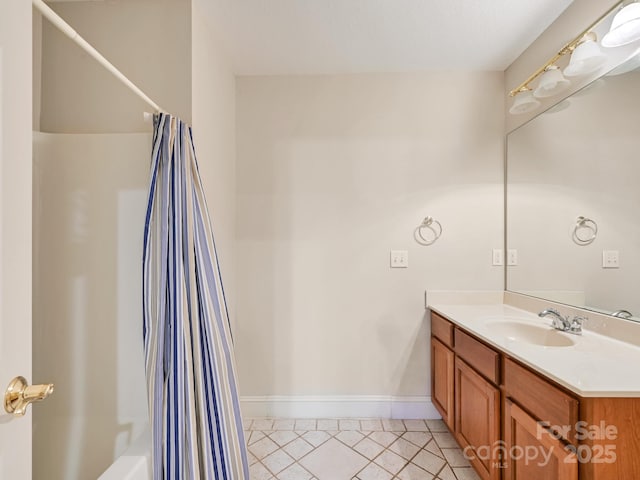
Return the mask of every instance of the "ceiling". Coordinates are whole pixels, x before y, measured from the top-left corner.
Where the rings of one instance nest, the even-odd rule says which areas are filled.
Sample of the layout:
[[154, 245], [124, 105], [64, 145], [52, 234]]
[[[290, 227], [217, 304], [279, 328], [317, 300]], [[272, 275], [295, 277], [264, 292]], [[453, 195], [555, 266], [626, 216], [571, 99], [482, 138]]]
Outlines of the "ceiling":
[[209, 9], [212, 25], [216, 30], [236, 73], [240, 75], [323, 74], [377, 72], [404, 72], [438, 70], [484, 70], [503, 71], [536, 39], [573, 0], [208, 0], [202, 3]]

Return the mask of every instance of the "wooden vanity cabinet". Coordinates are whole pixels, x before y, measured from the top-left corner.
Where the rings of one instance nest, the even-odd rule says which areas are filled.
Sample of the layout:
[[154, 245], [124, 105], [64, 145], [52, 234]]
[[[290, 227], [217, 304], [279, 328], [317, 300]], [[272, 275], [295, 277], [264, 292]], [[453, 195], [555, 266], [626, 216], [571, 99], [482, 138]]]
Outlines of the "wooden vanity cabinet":
[[[431, 365], [432, 400], [467, 457], [474, 457], [469, 461], [483, 480], [623, 480], [640, 479], [640, 398], [584, 398], [573, 394], [551, 380], [510, 358], [506, 353], [496, 350], [432, 311]], [[490, 447], [491, 455], [487, 456], [486, 447]]]
[[495, 449], [500, 439], [500, 424], [501, 416], [499, 383], [500, 379], [500, 354], [457, 327], [454, 332], [455, 356], [454, 408], [455, 416], [453, 434], [480, 476], [486, 480], [500, 480], [500, 459], [495, 453], [500, 451]]
[[431, 361], [431, 368], [432, 372], [431, 379], [432, 402], [441, 415], [443, 420], [451, 431], [454, 427], [453, 421], [454, 403], [454, 364], [453, 339], [453, 325], [452, 323], [432, 313]]
[[540, 478], [564, 480], [578, 480], [578, 465], [575, 453], [576, 441], [576, 427], [579, 416], [579, 403], [577, 399], [556, 387], [538, 375], [510, 359], [504, 358], [504, 390], [505, 394], [504, 415], [504, 439], [506, 452], [504, 480], [531, 480]]

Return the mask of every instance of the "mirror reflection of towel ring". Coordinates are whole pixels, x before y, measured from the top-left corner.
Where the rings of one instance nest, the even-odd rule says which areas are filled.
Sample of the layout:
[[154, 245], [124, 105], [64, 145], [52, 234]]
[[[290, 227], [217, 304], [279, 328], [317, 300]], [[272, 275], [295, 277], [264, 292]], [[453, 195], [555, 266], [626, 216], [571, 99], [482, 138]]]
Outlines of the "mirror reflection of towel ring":
[[578, 216], [574, 227], [572, 237], [573, 241], [578, 245], [583, 246], [591, 244], [597, 238], [598, 228], [596, 222], [593, 220], [583, 216]]
[[[441, 236], [442, 232], [442, 227], [440, 223], [431, 216], [427, 216], [418, 227], [414, 230], [414, 237], [417, 242], [422, 245], [427, 246], [431, 245]], [[425, 235], [425, 231], [431, 231]]]

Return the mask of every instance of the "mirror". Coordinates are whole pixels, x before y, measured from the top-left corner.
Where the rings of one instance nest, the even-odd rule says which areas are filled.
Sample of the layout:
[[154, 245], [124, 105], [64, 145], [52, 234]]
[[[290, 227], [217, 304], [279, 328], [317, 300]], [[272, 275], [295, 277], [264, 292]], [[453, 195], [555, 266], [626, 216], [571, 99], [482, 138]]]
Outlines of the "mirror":
[[509, 134], [507, 138], [506, 215], [507, 248], [517, 251], [517, 265], [507, 266], [507, 290], [623, 317], [628, 315], [621, 310], [627, 310], [635, 320], [640, 321], [640, 289], [636, 280], [640, 273], [640, 94], [640, 72], [634, 70], [620, 75], [620, 70], [614, 70]]

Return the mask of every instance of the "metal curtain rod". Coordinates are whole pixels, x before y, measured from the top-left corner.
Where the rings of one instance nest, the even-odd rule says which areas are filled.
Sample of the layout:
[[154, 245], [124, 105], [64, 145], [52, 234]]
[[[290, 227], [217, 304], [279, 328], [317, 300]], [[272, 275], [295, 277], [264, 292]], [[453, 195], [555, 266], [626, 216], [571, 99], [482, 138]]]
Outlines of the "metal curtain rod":
[[517, 94], [528, 89], [528, 84], [530, 83], [543, 73], [547, 67], [554, 64], [564, 55], [573, 51], [586, 35], [587, 35], [595, 28], [617, 8], [624, 3], [625, 0], [621, 0], [608, 10], [594, 22], [560, 50], [542, 66], [538, 69], [517, 87], [510, 91], [509, 96], [513, 97]]
[[96, 60], [104, 67], [157, 112], [165, 111], [156, 103], [152, 100], [138, 87], [83, 38], [64, 20], [42, 0], [32, 0], [33, 6], [56, 27]]

